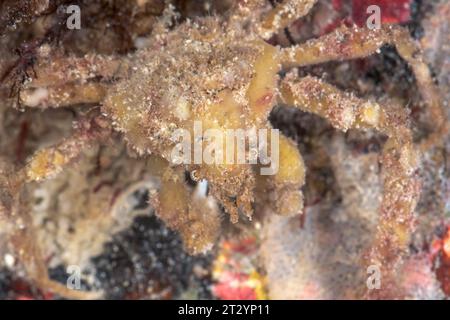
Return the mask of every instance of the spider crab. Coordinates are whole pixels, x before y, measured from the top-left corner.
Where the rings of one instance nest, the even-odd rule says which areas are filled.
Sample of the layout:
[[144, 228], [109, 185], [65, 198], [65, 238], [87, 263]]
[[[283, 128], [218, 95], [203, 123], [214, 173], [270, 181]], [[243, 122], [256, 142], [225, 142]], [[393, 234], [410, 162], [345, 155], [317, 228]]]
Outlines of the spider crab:
[[[86, 103], [100, 106], [78, 122], [71, 137], [54, 146], [38, 150], [25, 165], [2, 178], [1, 211], [7, 217], [20, 217], [20, 190], [25, 183], [50, 178], [79, 156], [81, 150], [98, 141], [107, 141], [114, 130], [120, 132], [131, 148], [147, 159], [150, 169], [160, 180], [160, 190], [152, 199], [158, 215], [169, 227], [180, 232], [188, 252], [197, 253], [206, 251], [216, 239], [220, 223], [214, 198], [236, 223], [240, 214], [251, 218], [255, 204], [270, 207], [281, 215], [297, 215], [303, 211], [302, 187], [305, 180], [305, 166], [296, 144], [285, 136], [279, 137], [279, 167], [275, 175], [265, 176], [258, 174], [258, 165], [238, 164], [174, 164], [170, 155], [175, 145], [173, 132], [181, 127], [191, 131], [194, 121], [201, 121], [204, 128], [227, 129], [270, 129], [269, 114], [276, 104], [282, 104], [318, 115], [328, 120], [334, 128], [344, 131], [351, 129], [375, 129], [389, 137], [380, 156], [384, 190], [380, 208], [379, 228], [366, 263], [383, 265], [383, 270], [393, 269], [407, 248], [414, 217], [414, 211], [420, 192], [420, 183], [417, 171], [422, 150], [436, 143], [446, 129], [439, 97], [428, 68], [422, 58], [420, 48], [403, 27], [389, 25], [373, 30], [343, 26], [331, 33], [288, 48], [278, 48], [265, 41], [295, 20], [308, 14], [317, 0], [285, 0], [273, 7], [261, 0], [236, 1], [225, 17], [201, 17], [171, 27], [170, 7], [154, 29], [146, 47], [127, 57], [86, 56], [82, 58], [62, 55], [45, 46], [40, 47], [34, 75], [21, 89], [19, 98], [22, 105], [29, 108], [55, 108]], [[395, 46], [399, 54], [411, 67], [421, 94], [436, 125], [437, 131], [419, 143], [413, 142], [408, 114], [405, 108], [364, 100], [313, 77], [298, 78], [295, 68], [337, 60], [361, 58], [375, 53], [386, 44]], [[30, 274], [39, 284], [65, 296], [81, 296], [49, 280], [45, 267], [27, 257], [33, 248], [21, 247], [24, 263], [30, 265]], [[208, 180], [211, 196], [201, 197], [184, 182], [186, 170], [197, 180]], [[22, 228], [13, 232], [13, 238], [28, 236]], [[280, 70], [292, 70], [281, 78]]]

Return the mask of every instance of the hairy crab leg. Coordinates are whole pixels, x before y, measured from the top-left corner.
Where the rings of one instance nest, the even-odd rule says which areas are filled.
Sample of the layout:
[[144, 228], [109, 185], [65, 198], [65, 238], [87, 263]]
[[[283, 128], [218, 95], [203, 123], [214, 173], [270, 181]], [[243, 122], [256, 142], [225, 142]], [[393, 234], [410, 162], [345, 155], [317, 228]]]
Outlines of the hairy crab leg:
[[101, 83], [91, 82], [93, 83], [79, 84], [75, 83], [58, 86], [54, 86], [46, 88], [37, 88], [21, 90], [19, 95], [20, 103], [27, 107], [41, 107], [43, 108], [48, 107], [55, 108], [69, 106], [73, 106], [81, 104], [98, 104], [106, 97], [107, 85]]
[[[294, 215], [302, 212], [303, 208], [303, 197], [300, 190], [304, 183], [305, 172], [304, 163], [302, 158], [295, 143], [281, 134], [279, 140], [279, 152], [278, 167], [274, 175], [269, 175], [265, 176], [258, 173], [254, 174], [258, 180], [256, 187], [260, 199], [267, 198], [268, 193], [273, 201], [269, 201], [266, 205], [273, 206], [275, 211], [285, 216]], [[251, 126], [259, 128], [271, 128], [270, 124], [267, 120], [276, 100], [277, 87], [279, 80], [278, 74], [280, 67], [278, 49], [268, 44], [264, 43], [262, 53], [255, 63], [255, 74], [251, 81], [247, 91], [247, 96], [249, 103], [249, 115], [248, 120]], [[262, 169], [257, 166], [257, 170]]]
[[40, 181], [52, 177], [60, 172], [62, 168], [71, 162], [80, 155], [83, 150], [100, 141], [106, 140], [111, 135], [111, 128], [108, 120], [99, 116], [92, 119], [82, 119], [77, 122], [77, 127], [71, 137], [54, 146], [38, 150], [30, 159], [22, 170], [25, 181], [23, 182]]
[[[305, 182], [305, 165], [302, 157], [295, 142], [294, 142], [282, 134], [279, 135], [279, 160], [278, 169], [274, 175], [264, 175], [256, 174], [257, 183], [256, 184], [256, 192], [258, 201], [255, 204], [261, 207], [266, 206], [270, 207], [278, 214], [284, 216], [293, 216], [303, 213], [304, 203], [303, 194], [301, 190]], [[262, 166], [257, 166], [259, 172]]]
[[370, 252], [368, 257], [369, 263], [379, 265], [387, 275], [392, 274], [401, 261], [401, 257], [407, 251], [414, 219], [414, 212], [420, 193], [420, 182], [417, 175], [417, 170], [419, 158], [414, 146], [406, 114], [401, 116], [402, 111], [389, 106], [381, 106], [377, 103], [360, 99], [349, 93], [343, 92], [333, 86], [313, 77], [299, 78], [292, 71], [282, 82], [280, 92], [282, 101], [290, 106], [294, 106], [306, 112], [314, 113], [328, 120], [337, 129], [345, 131], [351, 128], [360, 129], [373, 128], [387, 135], [388, 139], [384, 147], [381, 157], [381, 162], [383, 169], [383, 198], [380, 208], [380, 215], [379, 226]]
[[263, 20], [260, 25], [259, 32], [262, 37], [266, 39], [270, 38], [274, 33], [287, 27], [293, 22], [298, 19], [308, 14], [317, 1], [318, 0], [285, 0], [278, 4], [263, 17]]
[[56, 145], [41, 149], [34, 153], [23, 167], [18, 169], [10, 162], [0, 162], [0, 171], [1, 175], [0, 184], [0, 208], [5, 216], [10, 214], [11, 209], [14, 197], [18, 195], [25, 184], [35, 181], [42, 181], [52, 177], [59, 173], [64, 167], [70, 163], [80, 155], [84, 149], [95, 143], [106, 140], [111, 135], [111, 130], [109, 122], [101, 116], [90, 118], [83, 118], [78, 121], [75, 127], [74, 133], [68, 138]]
[[150, 156], [147, 162], [150, 173], [161, 181], [159, 190], [151, 199], [151, 203], [155, 209], [157, 216], [171, 229], [177, 231], [180, 235], [187, 251], [191, 254], [198, 254], [207, 252], [213, 245], [217, 237], [220, 226], [219, 212], [215, 202], [212, 198], [206, 195], [206, 190], [200, 190], [199, 186], [194, 190], [187, 185], [185, 181], [185, 171], [183, 167], [172, 168], [166, 160], [156, 156]]
[[395, 46], [399, 54], [410, 66], [416, 78], [417, 84], [423, 99], [429, 105], [429, 110], [434, 126], [438, 129], [421, 143], [420, 150], [426, 150], [440, 141], [448, 131], [448, 126], [445, 113], [441, 103], [441, 99], [437, 88], [433, 82], [429, 69], [424, 60], [420, 47], [411, 37], [406, 29], [398, 26], [387, 25], [379, 29], [370, 30], [363, 28], [348, 28], [344, 26], [331, 33], [319, 38], [311, 40], [303, 44], [281, 50], [281, 59], [283, 67], [287, 68], [295, 66], [299, 67], [331, 61], [359, 58], [368, 56], [376, 52], [384, 45], [389, 44]]
[[[84, 57], [62, 56], [57, 53], [48, 52], [38, 55], [37, 60], [29, 74], [30, 79], [24, 84], [20, 84], [19, 98], [19, 102], [25, 106], [30, 107], [60, 107], [85, 103], [97, 103], [101, 102], [106, 94], [108, 83], [111, 79], [123, 77], [128, 71], [129, 66], [127, 62], [114, 57], [101, 56], [97, 55], [87, 55]], [[2, 86], [8, 85], [11, 86], [15, 82], [14, 77], [10, 75]]]
[[72, 290], [61, 284], [55, 282], [49, 278], [39, 245], [35, 240], [33, 226], [21, 200], [25, 184], [35, 181], [40, 181], [50, 178], [58, 173], [67, 165], [80, 155], [82, 151], [93, 143], [104, 140], [110, 136], [111, 131], [108, 122], [99, 116], [92, 119], [83, 119], [78, 122], [78, 126], [72, 136], [57, 145], [39, 150], [33, 155], [24, 167], [16, 171], [11, 167], [9, 171], [3, 173], [4, 178], [0, 180], [0, 214], [12, 225], [10, 234], [11, 242], [27, 270], [29, 276], [42, 289], [48, 289], [64, 297], [80, 299], [89, 299], [101, 297], [101, 292], [88, 292]]
[[87, 55], [83, 57], [65, 56], [51, 52], [41, 54], [37, 57], [37, 61], [34, 66], [34, 70], [35, 75], [29, 85], [31, 87], [37, 87], [58, 85], [69, 82], [78, 82], [83, 83], [88, 81], [89, 79], [98, 78], [110, 79], [123, 74], [121, 73], [127, 70], [127, 63], [118, 58], [110, 56], [92, 55]]

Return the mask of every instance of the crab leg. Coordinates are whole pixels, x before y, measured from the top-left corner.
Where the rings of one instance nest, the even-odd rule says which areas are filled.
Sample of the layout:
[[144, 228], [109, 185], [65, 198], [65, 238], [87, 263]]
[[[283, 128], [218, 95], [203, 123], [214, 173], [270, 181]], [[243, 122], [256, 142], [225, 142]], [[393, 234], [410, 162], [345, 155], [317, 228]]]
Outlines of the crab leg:
[[407, 30], [401, 27], [388, 25], [378, 29], [372, 30], [360, 28], [348, 28], [344, 26], [329, 34], [297, 46], [281, 50], [281, 59], [283, 67], [304, 66], [336, 60], [340, 60], [360, 58], [368, 56], [376, 52], [384, 45], [389, 44], [395, 46], [399, 54], [410, 66], [416, 78], [417, 84], [423, 99], [429, 106], [430, 113], [434, 124], [438, 129], [425, 140], [421, 145], [421, 150], [426, 150], [431, 146], [439, 142], [448, 131], [445, 113], [441, 104], [440, 96], [438, 90], [434, 84], [428, 67], [424, 61], [419, 45], [411, 38]]
[[19, 194], [23, 186], [28, 183], [36, 181], [42, 181], [52, 177], [59, 173], [63, 168], [79, 156], [85, 148], [90, 146], [95, 143], [106, 140], [111, 135], [111, 129], [108, 122], [100, 116], [90, 118], [82, 118], [77, 122], [76, 127], [72, 136], [55, 145], [36, 151], [22, 168], [18, 169], [11, 163], [6, 163], [10, 165], [1, 164], [0, 169], [1, 176], [0, 183], [0, 208], [5, 211], [11, 211], [11, 204], [15, 196]]
[[[124, 76], [128, 69], [128, 64], [116, 58], [96, 55], [88, 55], [84, 57], [66, 57], [56, 54], [53, 56], [49, 53], [39, 55], [37, 61], [33, 67], [27, 72], [30, 79], [26, 84], [20, 85], [19, 98], [19, 102], [28, 107], [60, 107], [84, 103], [97, 103], [101, 102], [106, 94], [106, 81]], [[14, 79], [11, 73], [8, 78], [7, 84], [11, 86]]]
[[220, 226], [219, 212], [216, 204], [211, 197], [207, 196], [204, 191], [198, 186], [194, 191], [185, 182], [185, 171], [183, 167], [178, 167], [172, 168], [166, 160], [156, 156], [151, 156], [147, 161], [148, 167], [152, 175], [160, 179], [160, 189], [151, 199], [151, 203], [155, 209], [157, 216], [171, 229], [179, 232], [186, 250], [191, 254], [198, 254], [207, 252], [215, 242]]
[[22, 174], [25, 180], [24, 182], [39, 181], [49, 178], [60, 172], [62, 168], [80, 155], [83, 150], [91, 145], [107, 138], [111, 133], [108, 121], [100, 117], [92, 119], [83, 119], [77, 123], [78, 128], [76, 128], [75, 133], [69, 138], [63, 141], [57, 145], [39, 150], [33, 155], [22, 170]]
[[[41, 289], [51, 291], [67, 298], [84, 299], [101, 298], [102, 292], [88, 292], [69, 289], [64, 285], [51, 280], [48, 274], [47, 267], [39, 245], [35, 240], [34, 229], [23, 199], [23, 195], [26, 191], [25, 184], [35, 181], [41, 181], [57, 174], [66, 166], [79, 156], [84, 149], [99, 141], [103, 141], [109, 137], [111, 132], [109, 122], [100, 116], [86, 117], [79, 120], [71, 137], [54, 146], [38, 150], [21, 169], [15, 170], [13, 165], [8, 171], [3, 172], [0, 181], [0, 216], [4, 217], [11, 226], [10, 242], [19, 254], [19, 258], [25, 267], [28, 275]], [[45, 103], [57, 107], [79, 103], [96, 103], [102, 100], [106, 92], [104, 84], [98, 82], [98, 78], [110, 79], [120, 73], [120, 64], [118, 60], [96, 56], [90, 56], [82, 58], [55, 56], [45, 54], [40, 57], [32, 70], [28, 70], [28, 76], [32, 78], [30, 82], [20, 87], [19, 96], [22, 103], [30, 107], [36, 107]], [[12, 72], [5, 77], [6, 87], [14, 85], [16, 73]]]
[[381, 161], [383, 168], [383, 198], [380, 209], [380, 218], [379, 227], [369, 256], [370, 264], [380, 265], [388, 274], [397, 267], [403, 254], [407, 251], [414, 218], [414, 212], [419, 196], [420, 185], [416, 171], [418, 164], [418, 154], [414, 147], [406, 115], [400, 117], [401, 111], [389, 106], [381, 106], [375, 102], [370, 102], [360, 99], [349, 93], [344, 92], [316, 78], [310, 77], [298, 79], [294, 73], [290, 73], [282, 82], [280, 91], [283, 102], [307, 112], [311, 112], [328, 119], [335, 128], [345, 131], [351, 128], [361, 129], [373, 128], [387, 135], [388, 139], [384, 147], [381, 157]]
[[293, 22], [309, 13], [317, 1], [318, 0], [285, 0], [281, 3], [276, 5], [277, 6], [267, 13], [262, 22], [260, 26], [260, 33], [263, 38], [267, 39], [271, 36], [278, 31], [283, 29], [289, 26]]
[[126, 63], [117, 58], [107, 56], [93, 55], [87, 55], [83, 57], [65, 56], [57, 54], [46, 53], [39, 56], [33, 70], [33, 76], [29, 87], [38, 87], [58, 85], [69, 82], [75, 82], [86, 83], [89, 79], [100, 78], [109, 79], [122, 74], [121, 72], [125, 71], [127, 67]]
[[[293, 216], [302, 213], [304, 204], [303, 196], [301, 189], [305, 182], [305, 167], [303, 159], [296, 144], [284, 135], [280, 134], [279, 139], [279, 159], [278, 170], [272, 175], [264, 175], [256, 174], [257, 183], [256, 184], [256, 192], [258, 200], [256, 204], [262, 207], [267, 206], [271, 207], [275, 213], [285, 216]], [[260, 171], [259, 165], [256, 170]], [[268, 198], [268, 201], [263, 200]], [[260, 203], [262, 200], [264, 203]]]
[[26, 268], [29, 276], [33, 279], [40, 288], [48, 289], [64, 297], [79, 299], [89, 299], [101, 297], [101, 292], [88, 292], [72, 290], [61, 284], [50, 280], [39, 245], [34, 240], [34, 230], [22, 199], [25, 184], [34, 181], [40, 181], [51, 177], [61, 171], [63, 167], [79, 156], [84, 148], [99, 140], [103, 140], [109, 136], [110, 132], [108, 123], [98, 116], [92, 120], [86, 119], [79, 120], [78, 127], [72, 136], [57, 145], [39, 150], [30, 159], [24, 167], [16, 171], [11, 164], [8, 170], [0, 168], [2, 175], [0, 182], [0, 216], [6, 217], [7, 221], [12, 224], [11, 242], [19, 254], [20, 259]]
[[97, 104], [102, 101], [106, 94], [106, 85], [93, 82], [95, 83], [77, 84], [65, 84], [60, 86], [22, 90], [19, 97], [21, 104], [30, 107], [40, 107], [38, 106], [55, 108], [83, 104]]

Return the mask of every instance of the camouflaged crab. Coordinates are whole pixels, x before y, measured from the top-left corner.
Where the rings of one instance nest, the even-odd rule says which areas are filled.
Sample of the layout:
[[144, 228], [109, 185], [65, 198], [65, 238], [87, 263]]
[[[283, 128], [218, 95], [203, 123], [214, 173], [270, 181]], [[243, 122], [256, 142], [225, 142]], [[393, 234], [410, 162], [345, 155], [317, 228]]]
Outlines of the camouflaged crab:
[[[160, 190], [152, 199], [158, 215], [168, 226], [180, 232], [186, 247], [192, 253], [205, 252], [216, 239], [220, 222], [214, 197], [235, 223], [241, 214], [251, 218], [255, 204], [271, 207], [277, 214], [288, 215], [301, 214], [303, 207], [302, 187], [305, 179], [305, 169], [302, 158], [294, 142], [281, 135], [279, 143], [279, 170], [274, 176], [260, 176], [254, 166], [246, 164], [206, 164], [174, 165], [170, 156], [174, 147], [173, 132], [180, 127], [191, 131], [194, 121], [201, 121], [204, 128], [231, 129], [271, 128], [268, 116], [274, 106], [280, 103], [316, 114], [326, 119], [338, 130], [359, 129], [376, 129], [388, 137], [381, 155], [384, 190], [380, 210], [380, 224], [369, 258], [370, 263], [383, 265], [386, 270], [393, 268], [407, 247], [413, 221], [413, 213], [421, 190], [417, 172], [420, 150], [436, 142], [446, 129], [438, 95], [418, 47], [405, 29], [395, 26], [386, 26], [375, 30], [341, 27], [329, 34], [289, 48], [277, 48], [266, 41], [273, 34], [309, 12], [317, 0], [286, 0], [272, 8], [263, 0], [237, 1], [225, 16], [188, 20], [171, 29], [169, 13], [155, 27], [146, 47], [127, 57], [86, 56], [82, 58], [58, 55], [47, 47], [40, 47], [34, 75], [20, 90], [21, 105], [32, 108], [53, 108], [84, 103], [99, 104], [101, 112], [91, 112], [76, 126], [73, 136], [55, 146], [39, 150], [24, 167], [5, 178], [0, 208], [10, 216], [18, 207], [18, 194], [24, 183], [46, 179], [58, 173], [92, 143], [110, 138], [112, 130], [121, 132], [131, 148], [147, 159], [151, 171], [160, 178]], [[358, 58], [373, 54], [385, 44], [394, 45], [402, 58], [408, 62], [414, 73], [418, 86], [438, 129], [417, 147], [413, 143], [407, 109], [364, 100], [313, 77], [298, 78], [295, 69], [282, 78], [279, 71], [331, 61]], [[191, 172], [194, 179], [208, 181], [211, 197], [202, 197], [185, 183], [185, 171]], [[47, 286], [52, 281], [42, 278], [46, 271], [42, 270], [35, 275], [41, 277], [40, 283]], [[65, 295], [72, 294], [66, 289], [53, 284], [52, 289]]]

